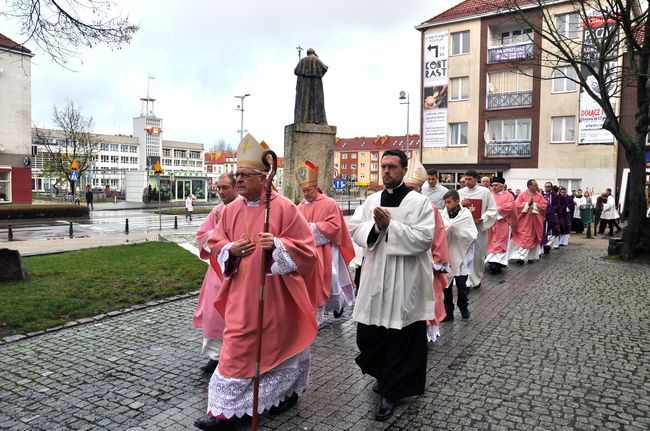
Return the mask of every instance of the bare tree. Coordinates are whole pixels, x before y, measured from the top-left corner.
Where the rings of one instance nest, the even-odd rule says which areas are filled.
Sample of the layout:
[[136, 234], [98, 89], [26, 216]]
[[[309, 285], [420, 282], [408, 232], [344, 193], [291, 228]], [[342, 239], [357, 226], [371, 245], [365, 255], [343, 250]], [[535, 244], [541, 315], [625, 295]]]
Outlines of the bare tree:
[[215, 143], [211, 146], [209, 150], [210, 152], [214, 152], [218, 151], [221, 152], [234, 151], [234, 149], [231, 144], [226, 143], [226, 141], [222, 138]]
[[97, 137], [93, 133], [94, 123], [92, 117], [85, 117], [80, 108], [76, 107], [72, 101], [68, 101], [65, 107], [61, 111], [54, 105], [53, 120], [57, 130], [48, 130], [35, 128], [34, 132], [37, 142], [44, 148], [43, 167], [44, 173], [59, 178], [65, 178], [71, 185], [70, 189], [74, 194], [75, 182], [71, 177], [71, 165], [74, 160], [78, 167], [78, 177], [81, 178], [92, 166], [94, 158], [99, 150], [99, 143]]
[[[572, 81], [603, 111], [605, 119], [601, 127], [611, 133], [624, 150], [630, 170], [628, 207], [629, 213], [628, 224], [624, 232], [621, 257], [628, 260], [650, 251], [650, 222], [646, 215], [645, 186], [645, 160], [646, 138], [650, 124], [649, 110], [650, 106], [649, 78], [650, 52], [650, 32], [647, 3], [643, 6], [636, 0], [595, 0], [583, 1], [561, 0], [485, 0], [494, 10], [503, 13], [504, 17], [531, 29], [535, 36], [531, 38], [537, 53], [532, 63], [541, 66], [541, 76], [533, 76], [537, 79], [553, 79], [559, 77]], [[627, 126], [625, 118], [618, 115], [623, 94], [635, 96], [636, 100], [633, 127]], [[530, 65], [532, 61], [521, 62], [513, 61], [512, 65], [524, 71], [524, 63]]]
[[113, 49], [119, 49], [124, 43], [129, 43], [133, 35], [140, 27], [129, 23], [128, 18], [122, 18], [120, 14], [113, 15], [113, 10], [118, 7], [113, 1], [107, 0], [5, 0], [6, 10], [0, 10], [0, 14], [19, 23], [21, 30], [21, 35], [25, 37], [22, 45], [32, 42], [49, 55], [54, 62], [66, 68], [70, 58], [76, 58], [80, 47], [92, 47], [101, 44], [106, 45]]

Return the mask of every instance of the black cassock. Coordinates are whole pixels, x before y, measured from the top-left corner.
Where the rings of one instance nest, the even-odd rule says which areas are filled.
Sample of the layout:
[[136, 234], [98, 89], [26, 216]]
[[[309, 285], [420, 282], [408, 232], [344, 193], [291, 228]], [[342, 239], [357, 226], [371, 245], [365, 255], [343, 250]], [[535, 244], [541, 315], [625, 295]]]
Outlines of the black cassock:
[[[357, 332], [357, 343], [360, 353], [355, 359], [364, 374], [368, 374], [377, 379], [380, 394], [384, 397], [394, 401], [399, 399], [424, 393], [426, 375], [428, 344], [425, 321], [417, 321], [399, 330], [377, 326], [358, 323]], [[398, 207], [410, 191], [403, 183], [391, 191], [383, 190], [381, 197], [381, 207]], [[367, 242], [371, 244], [377, 240], [378, 236], [372, 229]]]

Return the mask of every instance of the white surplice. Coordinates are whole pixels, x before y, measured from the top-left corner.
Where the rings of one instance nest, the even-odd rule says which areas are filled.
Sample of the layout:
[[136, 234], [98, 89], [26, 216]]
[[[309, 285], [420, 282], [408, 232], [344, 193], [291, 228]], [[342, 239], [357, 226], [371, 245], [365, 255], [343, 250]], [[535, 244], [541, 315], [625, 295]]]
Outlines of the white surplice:
[[478, 235], [474, 245], [474, 259], [473, 268], [468, 278], [467, 285], [471, 287], [479, 285], [483, 277], [485, 267], [484, 263], [488, 239], [487, 230], [496, 222], [497, 210], [497, 204], [491, 189], [478, 185], [473, 188], [465, 187], [458, 191], [461, 201], [464, 199], [480, 199], [482, 203], [481, 223], [476, 224]]
[[447, 237], [450, 266], [451, 268], [451, 275], [465, 275], [460, 273], [460, 268], [477, 236], [477, 230], [470, 211], [463, 207], [454, 218], [450, 218], [446, 208], [440, 213], [444, 224]]
[[435, 318], [432, 272], [431, 268], [432, 256], [430, 251], [435, 225], [435, 215], [429, 199], [418, 193], [411, 192], [405, 196], [399, 207], [383, 207], [391, 213], [391, 220], [388, 228], [380, 232], [376, 241], [368, 247], [368, 236], [375, 227], [373, 212], [375, 208], [380, 206], [382, 193], [376, 193], [368, 197], [361, 212], [352, 217], [349, 223], [350, 232], [355, 243], [367, 250], [363, 266], [356, 304], [352, 316], [354, 321], [368, 325], [373, 325], [396, 329], [401, 329], [417, 321], [430, 320]]

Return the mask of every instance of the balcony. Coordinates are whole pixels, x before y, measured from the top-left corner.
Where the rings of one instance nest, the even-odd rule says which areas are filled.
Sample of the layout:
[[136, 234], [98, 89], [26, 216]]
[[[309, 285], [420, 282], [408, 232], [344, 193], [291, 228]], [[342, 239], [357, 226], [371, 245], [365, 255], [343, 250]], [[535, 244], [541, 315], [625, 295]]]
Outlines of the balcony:
[[490, 110], [520, 108], [528, 108], [533, 106], [533, 93], [531, 89], [526, 91], [522, 91], [499, 93], [488, 94], [487, 99], [487, 109]]
[[506, 141], [491, 141], [486, 143], [486, 158], [527, 158], [531, 157], [531, 141], [518, 141], [508, 140]]
[[505, 45], [488, 48], [488, 64], [521, 60], [533, 58], [533, 43], [529, 42], [527, 43], [522, 43], [514, 45]]

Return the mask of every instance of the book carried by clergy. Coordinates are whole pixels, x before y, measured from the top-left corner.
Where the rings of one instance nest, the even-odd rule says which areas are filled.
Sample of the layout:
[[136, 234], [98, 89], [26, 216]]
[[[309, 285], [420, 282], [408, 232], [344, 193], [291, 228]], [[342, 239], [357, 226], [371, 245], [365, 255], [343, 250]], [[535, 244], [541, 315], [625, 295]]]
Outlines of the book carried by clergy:
[[469, 203], [466, 207], [470, 212], [474, 221], [477, 222], [481, 220], [482, 214], [482, 200], [480, 199], [465, 199], [470, 202]]

